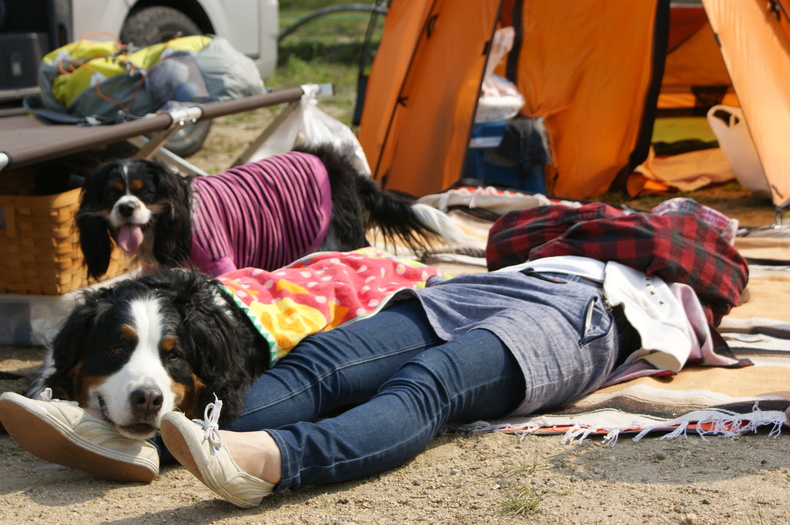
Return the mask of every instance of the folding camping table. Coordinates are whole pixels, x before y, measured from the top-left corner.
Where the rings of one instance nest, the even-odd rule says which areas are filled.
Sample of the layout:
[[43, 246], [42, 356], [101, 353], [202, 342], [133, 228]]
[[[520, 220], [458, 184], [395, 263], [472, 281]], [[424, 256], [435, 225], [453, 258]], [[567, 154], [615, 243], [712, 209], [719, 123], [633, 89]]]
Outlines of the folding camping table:
[[299, 87], [276, 90], [260, 95], [220, 102], [197, 104], [115, 125], [83, 126], [47, 124], [31, 115], [18, 115], [0, 118], [0, 172], [16, 169], [121, 142], [128, 141], [139, 148], [135, 158], [148, 158], [158, 153], [165, 155], [164, 160], [187, 168], [194, 173], [202, 172], [174, 154], [160, 150], [165, 142], [183, 126], [228, 115], [281, 104], [289, 103], [235, 162], [234, 165], [245, 163], [263, 141], [274, 132], [279, 124], [297, 105], [302, 96], [311, 93], [317, 95], [331, 94], [333, 88], [331, 84], [307, 84]]

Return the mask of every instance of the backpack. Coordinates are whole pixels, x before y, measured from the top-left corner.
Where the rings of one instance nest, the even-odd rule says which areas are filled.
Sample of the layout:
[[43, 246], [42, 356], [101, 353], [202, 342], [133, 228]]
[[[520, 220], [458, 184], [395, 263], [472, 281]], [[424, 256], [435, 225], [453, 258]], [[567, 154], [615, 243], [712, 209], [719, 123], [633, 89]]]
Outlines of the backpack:
[[39, 94], [26, 96], [23, 103], [29, 111], [49, 122], [88, 125], [117, 123], [142, 117], [171, 105], [189, 105], [199, 102], [215, 102], [265, 93], [265, 88], [253, 61], [230, 45], [224, 38], [199, 35], [179, 38], [137, 50], [123, 45], [116, 41], [99, 41], [84, 39], [70, 43], [49, 53], [42, 59], [39, 69]]

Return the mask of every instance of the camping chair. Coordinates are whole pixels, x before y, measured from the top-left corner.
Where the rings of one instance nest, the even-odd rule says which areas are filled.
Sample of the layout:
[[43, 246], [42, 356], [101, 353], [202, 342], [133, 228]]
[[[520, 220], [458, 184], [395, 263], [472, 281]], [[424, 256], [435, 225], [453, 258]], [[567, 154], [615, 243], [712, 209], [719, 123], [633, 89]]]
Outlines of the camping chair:
[[155, 155], [165, 162], [179, 166], [193, 173], [206, 175], [200, 169], [162, 148], [166, 141], [183, 126], [255, 109], [289, 103], [236, 160], [233, 165], [244, 164], [265, 139], [272, 134], [279, 124], [297, 105], [302, 96], [306, 94], [324, 95], [332, 93], [332, 84], [307, 84], [299, 87], [272, 91], [264, 94], [226, 101], [194, 105], [119, 124], [95, 126], [49, 125], [31, 115], [16, 115], [0, 119], [0, 172], [9, 171], [84, 152], [97, 148], [126, 141], [139, 148], [134, 158], [150, 158]]

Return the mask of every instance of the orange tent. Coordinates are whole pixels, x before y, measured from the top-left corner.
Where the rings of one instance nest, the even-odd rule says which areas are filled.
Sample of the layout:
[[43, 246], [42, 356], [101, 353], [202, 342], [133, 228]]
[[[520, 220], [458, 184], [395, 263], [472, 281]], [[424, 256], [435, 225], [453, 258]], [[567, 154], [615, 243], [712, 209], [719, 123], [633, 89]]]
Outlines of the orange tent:
[[459, 179], [469, 141], [488, 49], [495, 29], [512, 25], [516, 30], [516, 43], [498, 71], [516, 84], [526, 101], [521, 114], [544, 119], [553, 162], [545, 174], [549, 195], [580, 199], [595, 197], [622, 184], [632, 169], [647, 157], [656, 112], [702, 112], [715, 103], [741, 104], [777, 206], [784, 206], [790, 197], [790, 152], [777, 146], [790, 120], [789, 98], [786, 88], [790, 71], [790, 32], [785, 11], [790, 0], [702, 0], [705, 7], [670, 6], [668, 0], [543, 2], [523, 0], [413, 0], [391, 3], [385, 20], [381, 42], [370, 71], [358, 136], [376, 177], [388, 188], [419, 196], [444, 190]]
[[790, 150], [787, 146], [788, 134], [790, 127], [790, 26], [787, 21], [790, 10], [790, 0], [741, 0], [734, 2], [723, 0], [704, 0], [705, 9], [720, 43], [722, 56], [726, 65], [771, 191], [773, 203], [778, 207], [785, 207], [790, 201]]
[[391, 175], [384, 183], [389, 188], [421, 195], [439, 190], [458, 179], [467, 147], [487, 53], [486, 45], [491, 39], [500, 9], [499, 1], [463, 0], [392, 2], [386, 16], [382, 37], [369, 76], [359, 131], [359, 138], [375, 177], [381, 180], [385, 174]]
[[670, 9], [668, 42], [666, 48], [665, 64], [657, 106], [659, 116], [704, 116], [710, 107], [717, 104], [738, 106], [727, 70], [714, 34], [707, 16], [701, 5], [677, 4]]

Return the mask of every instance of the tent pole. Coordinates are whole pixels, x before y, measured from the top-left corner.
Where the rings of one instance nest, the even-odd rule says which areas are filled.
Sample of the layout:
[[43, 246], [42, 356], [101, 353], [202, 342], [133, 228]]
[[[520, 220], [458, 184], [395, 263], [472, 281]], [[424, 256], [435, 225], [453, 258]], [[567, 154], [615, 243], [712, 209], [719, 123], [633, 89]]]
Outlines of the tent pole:
[[783, 210], [780, 206], [775, 206], [775, 218], [774, 229], [784, 228], [789, 227], [783, 223]]

